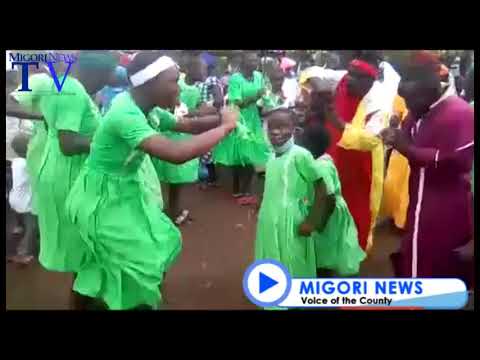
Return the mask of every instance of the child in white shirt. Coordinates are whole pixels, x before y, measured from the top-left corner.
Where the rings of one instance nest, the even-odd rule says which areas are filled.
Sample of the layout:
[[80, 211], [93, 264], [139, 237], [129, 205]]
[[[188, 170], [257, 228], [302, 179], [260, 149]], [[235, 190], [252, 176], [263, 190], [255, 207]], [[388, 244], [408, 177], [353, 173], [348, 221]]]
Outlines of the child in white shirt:
[[25, 265], [30, 263], [33, 259], [33, 248], [37, 232], [37, 222], [35, 217], [31, 212], [31, 208], [32, 192], [29, 177], [27, 171], [25, 159], [29, 140], [29, 136], [23, 133], [19, 133], [14, 138], [11, 145], [17, 156], [11, 160], [12, 180], [12, 188], [9, 194], [9, 204], [16, 214], [17, 222], [22, 225], [23, 229], [22, 236], [18, 243], [16, 255], [7, 259], [16, 263]]

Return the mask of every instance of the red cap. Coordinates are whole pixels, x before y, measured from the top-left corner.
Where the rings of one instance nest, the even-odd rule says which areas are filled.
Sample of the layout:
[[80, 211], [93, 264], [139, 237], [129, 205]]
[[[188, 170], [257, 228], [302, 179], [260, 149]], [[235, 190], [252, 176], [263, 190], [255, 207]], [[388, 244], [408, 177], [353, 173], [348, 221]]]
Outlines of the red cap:
[[362, 60], [356, 59], [354, 59], [354, 60], [350, 62], [350, 66], [351, 66], [363, 73], [372, 77], [376, 79], [379, 71], [378, 68]]

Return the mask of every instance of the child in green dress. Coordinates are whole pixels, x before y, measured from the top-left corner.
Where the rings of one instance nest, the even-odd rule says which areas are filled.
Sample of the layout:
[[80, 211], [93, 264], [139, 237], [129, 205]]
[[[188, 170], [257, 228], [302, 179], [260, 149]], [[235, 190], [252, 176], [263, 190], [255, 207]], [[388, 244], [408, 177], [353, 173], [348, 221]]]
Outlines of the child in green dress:
[[213, 156], [216, 163], [233, 168], [233, 195], [239, 205], [255, 205], [258, 201], [252, 194], [252, 183], [254, 172], [254, 166], [264, 165], [270, 155], [270, 150], [262, 126], [260, 114], [257, 103], [266, 92], [266, 80], [261, 72], [256, 71], [259, 65], [258, 55], [254, 52], [243, 52], [240, 72], [235, 73], [229, 78], [228, 89], [228, 103], [237, 106], [240, 110], [241, 118], [236, 130], [214, 148]]
[[322, 270], [328, 269], [338, 275], [348, 275], [357, 274], [360, 262], [366, 257], [358, 244], [356, 227], [341, 194], [339, 178], [332, 160], [325, 157], [315, 158], [323, 154], [329, 143], [328, 136], [324, 130], [315, 130], [302, 136], [301, 142], [309, 147], [314, 154], [302, 147], [294, 144], [293, 134], [295, 126], [295, 117], [293, 111], [279, 107], [267, 115], [268, 136], [276, 154], [267, 163], [264, 195], [259, 214], [255, 252], [256, 259], [274, 259], [283, 263], [293, 277], [315, 277]]
[[[157, 159], [152, 159], [160, 180], [164, 184], [168, 184], [168, 205], [167, 212], [176, 225], [180, 225], [189, 219], [190, 211], [181, 207], [181, 195], [186, 184], [194, 183], [198, 181], [199, 164], [199, 159], [197, 158], [181, 164], [174, 164]], [[200, 89], [201, 82], [206, 79], [207, 71], [206, 63], [198, 56], [191, 56], [186, 63], [186, 68], [187, 72], [184, 78], [180, 78], [178, 82], [180, 91], [179, 98], [180, 105], [175, 112], [178, 118], [187, 117], [196, 121], [202, 121], [202, 116], [208, 114], [212, 115], [217, 114], [217, 110], [212, 106], [206, 106], [202, 101]], [[175, 130], [175, 128], [167, 129], [160, 123], [160, 130], [165, 137], [175, 141], [181, 141], [191, 138], [192, 135]], [[168, 118], [163, 111], [161, 118]]]
[[326, 196], [326, 187], [322, 180], [324, 175], [322, 167], [318, 164], [308, 150], [294, 144], [294, 131], [296, 119], [292, 111], [282, 108], [278, 108], [266, 115], [269, 140], [275, 152], [266, 164], [266, 174], [264, 194], [259, 213], [255, 246], [255, 259], [274, 259], [284, 264], [288, 269], [292, 277], [315, 277], [316, 271], [315, 244], [312, 235], [316, 225], [323, 221], [327, 211], [327, 204], [324, 200]]
[[316, 165], [321, 169], [322, 177], [322, 200], [326, 205], [326, 211], [316, 224], [316, 227], [312, 234], [315, 245], [317, 277], [334, 276], [352, 276], [358, 274], [360, 264], [366, 257], [358, 242], [358, 234], [354, 221], [341, 192], [341, 185], [336, 168], [331, 157], [325, 153], [330, 141], [329, 136], [322, 124], [308, 128], [303, 134], [301, 142], [312, 154], [316, 161]]
[[[284, 95], [283, 96], [282, 87], [285, 77], [284, 73], [282, 71], [278, 66], [272, 70], [270, 76], [271, 90], [267, 89], [264, 96], [257, 102], [257, 105], [261, 110], [262, 115], [275, 108], [280, 107], [288, 107], [295, 104], [288, 104]], [[265, 131], [267, 126], [264, 126]]]

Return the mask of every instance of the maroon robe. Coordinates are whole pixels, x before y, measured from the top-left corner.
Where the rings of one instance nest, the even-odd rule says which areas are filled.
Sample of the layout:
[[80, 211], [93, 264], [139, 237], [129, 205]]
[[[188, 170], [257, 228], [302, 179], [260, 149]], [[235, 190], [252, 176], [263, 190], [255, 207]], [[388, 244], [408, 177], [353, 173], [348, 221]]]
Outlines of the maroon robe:
[[420, 120], [408, 116], [402, 129], [411, 140], [412, 144], [407, 155], [411, 170], [409, 189], [410, 200], [408, 209], [406, 234], [402, 241], [400, 252], [392, 255], [396, 277], [457, 277], [467, 281], [469, 276], [463, 263], [458, 258], [454, 249], [466, 244], [472, 237], [471, 215], [472, 207], [472, 195], [468, 177], [471, 171], [474, 153], [474, 110], [468, 103], [456, 96], [449, 96], [439, 102]]

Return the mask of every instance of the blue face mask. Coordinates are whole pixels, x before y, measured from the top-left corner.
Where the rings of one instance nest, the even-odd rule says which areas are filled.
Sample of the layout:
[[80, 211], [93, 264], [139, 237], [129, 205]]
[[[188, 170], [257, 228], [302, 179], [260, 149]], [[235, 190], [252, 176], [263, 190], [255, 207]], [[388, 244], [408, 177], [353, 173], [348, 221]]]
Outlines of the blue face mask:
[[294, 139], [293, 135], [292, 135], [289, 140], [288, 140], [283, 144], [279, 146], [272, 145], [276, 154], [279, 155], [280, 155], [286, 152], [291, 149], [294, 144]]

